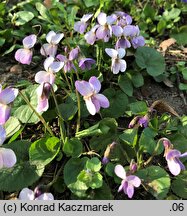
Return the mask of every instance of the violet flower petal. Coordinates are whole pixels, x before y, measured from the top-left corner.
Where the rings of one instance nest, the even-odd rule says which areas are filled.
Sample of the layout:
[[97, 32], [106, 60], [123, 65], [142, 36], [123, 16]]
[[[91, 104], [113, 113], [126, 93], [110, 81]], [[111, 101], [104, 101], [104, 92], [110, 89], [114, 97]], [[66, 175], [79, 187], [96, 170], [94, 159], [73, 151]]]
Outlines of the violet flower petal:
[[57, 52], [57, 45], [53, 44], [43, 44], [40, 50], [40, 53], [44, 56], [50, 56], [55, 57], [55, 56]]
[[114, 49], [109, 48], [105, 48], [105, 52], [112, 58], [116, 59], [118, 55], [118, 51]]
[[34, 199], [37, 200], [54, 200], [54, 196], [50, 193], [44, 193], [42, 194], [36, 198]]
[[32, 58], [32, 51], [28, 49], [18, 49], [15, 54], [15, 59], [19, 62], [23, 64], [28, 64], [28, 66], [31, 62]]
[[19, 196], [19, 200], [34, 200], [35, 196], [34, 198], [34, 192], [31, 190], [27, 188], [23, 188], [20, 193]]
[[35, 44], [37, 39], [37, 36], [33, 34], [31, 35], [30, 35], [24, 38], [23, 40], [23, 44], [24, 48], [28, 49], [32, 48]]
[[4, 128], [0, 125], [0, 144], [1, 146], [4, 142], [6, 138], [6, 132]]
[[18, 94], [18, 89], [12, 88], [6, 88], [0, 92], [0, 103], [5, 104], [5, 105], [10, 103], [14, 101]]
[[98, 81], [97, 77], [93, 76], [89, 79], [89, 82], [92, 87], [93, 88], [95, 93], [98, 93], [99, 92], [101, 88], [101, 84], [99, 80]]
[[171, 149], [173, 150], [169, 150], [166, 156], [166, 160], [171, 160], [172, 158], [179, 157], [181, 156], [181, 152], [175, 149]]
[[99, 29], [96, 30], [96, 37], [99, 39], [103, 39], [107, 36], [108, 32], [108, 30], [105, 26], [101, 26], [97, 28]]
[[181, 171], [181, 167], [179, 163], [174, 159], [170, 159], [172, 160], [167, 160], [168, 167], [171, 173], [175, 176], [177, 176]]
[[87, 14], [83, 15], [83, 17], [81, 19], [82, 22], [86, 22], [94, 15], [92, 14]]
[[59, 34], [54, 34], [56, 35], [52, 36], [51, 41], [51, 43], [57, 45], [64, 36], [64, 34], [62, 33], [57, 33]]
[[141, 181], [140, 178], [134, 175], [129, 175], [131, 176], [127, 176], [127, 180], [129, 183], [130, 184], [134, 186], [135, 187], [139, 187], [141, 185]]
[[53, 37], [57, 35], [56, 34], [54, 31], [51, 31], [46, 35], [46, 39], [48, 43], [51, 43]]
[[10, 116], [11, 108], [8, 106], [0, 103], [0, 125], [1, 125], [5, 124], [7, 120], [8, 120]]
[[93, 102], [92, 101], [91, 97], [84, 99], [86, 104], [87, 109], [91, 115], [95, 115], [96, 113], [96, 108]]
[[75, 86], [78, 92], [83, 96], [88, 96], [92, 95], [94, 90], [89, 83], [90, 82], [84, 81], [76, 81], [75, 84]]
[[103, 108], [108, 108], [109, 106], [109, 100], [102, 94], [97, 94], [93, 97], [96, 98], [99, 102], [100, 106]]
[[128, 184], [126, 191], [127, 194], [130, 199], [133, 197], [134, 191], [134, 186], [130, 184]]
[[98, 16], [97, 19], [98, 23], [101, 25], [105, 25], [107, 21], [107, 18], [106, 13], [101, 12]]
[[122, 179], [126, 179], [126, 172], [122, 165], [116, 165], [114, 171], [117, 176]]
[[54, 57], [51, 56], [47, 58], [46, 59], [44, 62], [44, 67], [46, 71], [48, 71], [50, 66], [54, 61]]
[[[0, 148], [0, 153], [3, 163], [3, 167], [10, 168], [14, 166], [16, 162], [17, 161], [16, 156], [13, 150], [12, 149], [4, 148]], [[2, 167], [2, 164], [1, 165]]]
[[112, 33], [117, 37], [121, 37], [123, 33], [123, 30], [121, 26], [117, 25], [113, 25], [112, 28]]
[[47, 82], [51, 84], [52, 85], [53, 85], [55, 80], [55, 76], [52, 72], [40, 71], [36, 73], [35, 78], [35, 82], [39, 83], [40, 84], [44, 82]]
[[99, 112], [100, 108], [101, 107], [99, 102], [95, 97], [94, 95], [92, 98], [91, 96], [92, 103], [94, 104], [96, 112], [97, 114]]

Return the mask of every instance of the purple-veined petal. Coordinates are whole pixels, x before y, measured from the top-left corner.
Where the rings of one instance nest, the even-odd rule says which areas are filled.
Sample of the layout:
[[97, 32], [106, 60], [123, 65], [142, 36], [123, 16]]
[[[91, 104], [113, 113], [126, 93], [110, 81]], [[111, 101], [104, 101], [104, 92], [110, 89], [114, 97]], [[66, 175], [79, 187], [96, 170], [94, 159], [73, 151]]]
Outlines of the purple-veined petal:
[[126, 179], [126, 172], [122, 165], [116, 165], [114, 171], [116, 175], [120, 178], [124, 180]]
[[139, 36], [135, 38], [134, 38], [131, 40], [132, 44], [135, 49], [137, 48], [145, 45], [145, 40], [143, 36]]
[[47, 58], [46, 59], [44, 62], [44, 67], [47, 72], [50, 66], [54, 61], [54, 57], [51, 56]]
[[118, 59], [120, 66], [120, 70], [121, 72], [125, 72], [127, 67], [126, 62], [125, 60], [121, 59], [119, 61]]
[[175, 149], [171, 149], [173, 150], [169, 150], [166, 156], [166, 160], [169, 160], [176, 157], [180, 157], [181, 156], [181, 152]]
[[46, 39], [48, 43], [51, 43], [53, 37], [57, 35], [56, 34], [54, 31], [51, 31], [46, 35]]
[[120, 70], [121, 65], [119, 61], [117, 60], [116, 62], [116, 59], [112, 59], [112, 64], [111, 69], [113, 73], [114, 74], [118, 74]]
[[57, 59], [63, 62], [67, 61], [67, 57], [63, 55], [59, 54], [56, 56]]
[[54, 196], [50, 193], [44, 193], [42, 194], [36, 198], [34, 199], [37, 200], [54, 200]]
[[77, 58], [79, 53], [80, 48], [78, 47], [76, 48], [71, 50], [69, 54], [69, 60], [71, 61]]
[[20, 193], [19, 196], [19, 200], [34, 200], [35, 196], [34, 198], [34, 192], [31, 190], [27, 188], [23, 188]]
[[103, 108], [108, 108], [109, 106], [109, 100], [102, 94], [97, 94], [93, 96], [95, 97], [93, 98], [96, 98], [99, 102], [100, 106]]
[[114, 49], [110, 48], [105, 48], [105, 52], [112, 58], [116, 59], [118, 54], [118, 51]]
[[106, 17], [106, 23], [109, 25], [111, 25], [115, 23], [117, 19], [117, 16], [114, 14], [111, 15]]
[[92, 115], [95, 115], [96, 113], [96, 108], [93, 102], [92, 101], [91, 97], [86, 97], [88, 98], [84, 98], [88, 112]]
[[4, 142], [6, 138], [6, 132], [4, 128], [0, 125], [0, 144], [1, 146]]
[[76, 81], [75, 84], [75, 86], [78, 92], [83, 96], [84, 96], [88, 97], [92, 95], [94, 90], [90, 84], [88, 83], [90, 82], [84, 81]]
[[58, 62], [56, 61], [52, 63], [49, 68], [50, 68], [51, 71], [55, 73], [59, 71], [63, 68], [64, 64], [64, 62], [60, 62], [62, 61]]
[[179, 163], [174, 159], [170, 159], [172, 160], [167, 160], [168, 167], [171, 173], [175, 176], [177, 176], [181, 171], [181, 167]]
[[3, 167], [10, 168], [14, 166], [16, 162], [17, 161], [16, 156], [13, 150], [12, 149], [4, 148], [0, 148], [0, 153], [3, 163]]
[[57, 34], [53, 36], [52, 35], [51, 42], [51, 43], [57, 45], [64, 36], [64, 34], [63, 33], [59, 33]]
[[5, 88], [5, 89], [1, 91], [0, 96], [0, 103], [4, 104], [5, 105], [6, 105], [14, 101], [18, 94], [18, 89], [12, 88]]
[[87, 43], [91, 45], [93, 45], [94, 44], [96, 40], [96, 36], [95, 32], [91, 31], [90, 31], [86, 33], [84, 37]]
[[72, 68], [75, 68], [73, 63], [72, 62], [68, 60], [69, 61], [65, 62], [64, 67], [63, 69], [66, 74], [68, 72], [71, 71]]
[[131, 176], [127, 176], [127, 180], [129, 183], [130, 184], [134, 186], [135, 187], [139, 187], [141, 183], [141, 182], [140, 178], [134, 175], [129, 175]]
[[100, 104], [98, 100], [93, 96], [91, 98], [93, 104], [94, 104], [96, 111], [96, 113], [98, 113], [100, 109]]
[[127, 26], [128, 24], [129, 26], [132, 22], [132, 17], [131, 16], [126, 14], [125, 17]]
[[125, 49], [120, 48], [120, 49], [117, 50], [119, 58], [123, 58], [124, 57], [126, 53]]
[[180, 165], [181, 170], [185, 170], [186, 169], [184, 165], [180, 160], [179, 158], [175, 158], [176, 162]]
[[48, 110], [49, 106], [48, 102], [48, 98], [38, 98], [38, 102], [36, 110], [38, 111], [36, 112], [43, 112]]
[[108, 32], [108, 28], [105, 27], [105, 26], [101, 26], [97, 28], [99, 29], [96, 30], [96, 37], [99, 39], [103, 39], [107, 36]]
[[132, 37], [137, 35], [138, 31], [137, 27], [133, 25], [128, 25], [123, 28], [123, 33], [125, 37], [129, 37], [128, 36]]
[[35, 81], [40, 84], [44, 82], [47, 82], [51, 84], [52, 85], [53, 85], [55, 80], [55, 76], [52, 72], [40, 71], [36, 73], [35, 77]]
[[130, 184], [129, 183], [126, 189], [126, 193], [130, 199], [133, 197], [134, 191], [134, 186]]
[[24, 38], [23, 40], [23, 44], [24, 48], [28, 49], [32, 48], [35, 44], [37, 39], [37, 36], [33, 34], [31, 35], [30, 35]]
[[105, 13], [102, 12], [98, 15], [97, 20], [100, 25], [105, 25], [107, 21], [107, 18], [105, 17], [107, 17]]
[[7, 120], [8, 120], [10, 116], [11, 108], [8, 106], [0, 103], [0, 125], [1, 125], [5, 124]]
[[79, 67], [83, 70], [87, 69], [90, 70], [93, 63], [94, 65], [96, 62], [94, 59], [90, 58], [83, 58], [85, 59], [81, 59], [79, 62]]
[[55, 57], [55, 56], [57, 52], [57, 45], [53, 44], [43, 44], [40, 50], [40, 53], [44, 56], [50, 56]]
[[94, 15], [92, 14], [87, 14], [83, 15], [83, 17], [81, 19], [82, 22], [86, 22]]
[[15, 59], [19, 62], [23, 64], [27, 64], [29, 65], [31, 63], [32, 57], [33, 52], [31, 50], [27, 49], [18, 49], [15, 54]]
[[98, 93], [99, 92], [101, 88], [101, 84], [99, 80], [98, 81], [97, 77], [93, 76], [89, 79], [90, 86], [91, 85], [95, 92], [96, 93]]
[[84, 22], [80, 21], [76, 22], [74, 25], [74, 29], [75, 31], [81, 33], [79, 34], [83, 34], [84, 33], [86, 29], [88, 24]]
[[113, 25], [112, 27], [112, 31], [115, 36], [117, 37], [121, 37], [123, 32], [123, 31], [122, 27], [117, 25]]

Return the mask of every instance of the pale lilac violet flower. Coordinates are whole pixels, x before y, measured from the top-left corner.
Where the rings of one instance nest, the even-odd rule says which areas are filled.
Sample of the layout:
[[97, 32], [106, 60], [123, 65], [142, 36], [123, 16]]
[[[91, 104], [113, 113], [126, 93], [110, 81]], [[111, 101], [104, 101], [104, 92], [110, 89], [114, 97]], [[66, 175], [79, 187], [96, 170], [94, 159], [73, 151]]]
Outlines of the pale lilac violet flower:
[[9, 87], [2, 90], [2, 86], [0, 84], [0, 125], [1, 125], [5, 124], [7, 120], [8, 120], [10, 116], [11, 108], [9, 105], [12, 101], [13, 102], [16, 97], [17, 97], [18, 93], [18, 89], [13, 88], [9, 88]]
[[64, 34], [63, 33], [59, 33], [57, 34], [53, 31], [51, 31], [46, 35], [46, 39], [48, 43], [42, 45], [41, 50], [40, 48], [40, 53], [45, 56], [50, 56], [55, 57], [55, 56], [57, 52], [58, 44], [60, 41], [64, 36]]
[[33, 191], [28, 188], [23, 188], [20, 193], [19, 196], [19, 198], [17, 199], [22, 200], [54, 200], [54, 196], [50, 193], [44, 193], [38, 196], [35, 195], [34, 191]]
[[114, 74], [118, 74], [121, 70], [121, 72], [125, 72], [127, 65], [126, 66], [126, 61], [122, 59], [125, 55], [126, 53], [125, 49], [120, 48], [120, 49], [115, 50], [115, 49], [106, 48], [105, 51], [112, 59], [112, 62], [111, 69]]
[[145, 45], [145, 40], [143, 36], [139, 36], [134, 38], [131, 40], [132, 45], [134, 48], [135, 49], [139, 47], [141, 47]]
[[88, 69], [86, 70], [90, 70], [93, 63], [94, 65], [96, 62], [94, 59], [90, 58], [82, 58], [79, 62], [79, 67], [83, 70]]
[[134, 175], [128, 175], [127, 177], [125, 169], [120, 165], [116, 165], [114, 171], [117, 176], [122, 179], [121, 185], [120, 186], [118, 190], [118, 192], [122, 191], [122, 189], [124, 193], [130, 198], [132, 198], [134, 194], [134, 187], [139, 187], [141, 185], [141, 181], [140, 178]]
[[57, 73], [60, 69], [61, 70], [64, 65], [64, 63], [62, 62], [54, 61], [54, 58], [51, 56], [44, 61], [44, 67], [46, 71], [40, 71], [36, 73], [35, 77], [35, 81], [41, 85], [37, 88], [38, 101], [37, 110], [39, 112], [46, 111], [48, 108], [49, 107], [48, 103], [48, 99], [51, 88], [54, 83], [55, 79], [55, 74], [53, 73]]
[[51, 85], [49, 82], [43, 82], [42, 85], [41, 83], [37, 89], [38, 100], [37, 111], [38, 112], [42, 112], [47, 111], [49, 107], [48, 100], [52, 86]]
[[74, 28], [75, 31], [81, 33], [79, 34], [83, 34], [85, 31], [88, 25], [87, 21], [94, 15], [92, 14], [87, 14], [83, 15], [83, 16], [80, 21], [76, 22], [75, 21]]
[[84, 37], [86, 41], [88, 44], [93, 45], [97, 39], [96, 35], [96, 31], [99, 26], [100, 25], [95, 25], [90, 31], [86, 33]]
[[123, 34], [125, 38], [131, 41], [132, 45], [134, 48], [135, 49], [137, 48], [145, 45], [145, 40], [143, 36], [139, 36], [140, 32], [139, 28], [138, 26], [128, 25], [126, 26], [125, 26], [123, 30]]
[[127, 25], [130, 25], [132, 22], [132, 17], [124, 12], [118, 11], [115, 12], [115, 13], [117, 16], [117, 25], [121, 25], [119, 26], [123, 27]]
[[104, 13], [102, 12], [98, 15], [97, 19], [100, 26], [97, 28], [96, 32], [96, 36], [98, 39], [102, 39], [105, 41], [103, 42], [108, 42], [109, 40], [112, 36], [112, 29], [111, 25], [117, 20], [117, 16], [115, 15], [108, 16]]
[[31, 62], [33, 53], [31, 49], [35, 44], [36, 42], [37, 36], [33, 34], [28, 36], [23, 39], [23, 48], [17, 50], [15, 54], [15, 59], [19, 62], [23, 64], [28, 64], [28, 66]]
[[173, 146], [170, 141], [166, 138], [163, 138], [159, 140], [162, 141], [165, 148], [165, 151], [164, 156], [166, 159], [168, 167], [171, 173], [175, 176], [179, 175], [181, 171], [181, 170], [185, 170], [186, 169], [184, 165], [180, 160], [179, 158], [187, 157], [187, 152], [186, 152], [182, 154], [181, 153], [181, 152], [175, 149], [173, 149]]
[[75, 82], [75, 86], [78, 92], [82, 95], [84, 99], [88, 110], [91, 115], [95, 115], [99, 111], [101, 107], [106, 108], [110, 107], [109, 106], [109, 102], [107, 98], [102, 94], [98, 94], [101, 88], [101, 84], [99, 80], [94, 76], [92, 76], [89, 80], [89, 82], [82, 80], [84, 81], [77, 81]]
[[[5, 168], [10, 168], [14, 166], [16, 162], [17, 161], [16, 156], [13, 150], [6, 148], [4, 148], [0, 147], [0, 169]], [[0, 125], [0, 145], [2, 145], [6, 138], [6, 132], [4, 128]]]
[[[72, 69], [76, 70], [76, 68], [74, 64], [73, 65], [73, 60], [77, 59], [80, 51], [80, 48], [78, 47], [73, 49], [69, 52], [69, 54], [67, 58], [65, 55], [63, 55], [59, 54], [55, 57], [59, 60], [64, 63], [64, 67], [63, 69], [65, 73], [69, 72]], [[67, 55], [67, 50], [65, 47], [65, 52]]]

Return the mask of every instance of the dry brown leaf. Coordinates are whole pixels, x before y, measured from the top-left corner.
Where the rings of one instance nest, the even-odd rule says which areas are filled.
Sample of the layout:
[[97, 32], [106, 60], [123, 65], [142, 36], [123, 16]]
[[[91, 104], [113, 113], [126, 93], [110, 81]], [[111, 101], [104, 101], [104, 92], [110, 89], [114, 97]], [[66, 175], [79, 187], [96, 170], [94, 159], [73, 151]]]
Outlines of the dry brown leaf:
[[150, 107], [150, 110], [153, 110], [154, 109], [162, 113], [167, 112], [168, 112], [174, 115], [175, 116], [180, 117], [178, 113], [165, 101], [163, 100], [157, 100], [155, 101], [154, 101]]
[[171, 88], [174, 87], [173, 82], [170, 80], [166, 78], [163, 82], [164, 82], [165, 85]]
[[162, 50], [164, 52], [173, 44], [177, 41], [173, 38], [168, 38], [170, 39], [165, 40], [162, 42], [161, 42], [159, 46]]
[[44, 5], [48, 8], [49, 8], [53, 5], [52, 4], [51, 0], [44, 0]]

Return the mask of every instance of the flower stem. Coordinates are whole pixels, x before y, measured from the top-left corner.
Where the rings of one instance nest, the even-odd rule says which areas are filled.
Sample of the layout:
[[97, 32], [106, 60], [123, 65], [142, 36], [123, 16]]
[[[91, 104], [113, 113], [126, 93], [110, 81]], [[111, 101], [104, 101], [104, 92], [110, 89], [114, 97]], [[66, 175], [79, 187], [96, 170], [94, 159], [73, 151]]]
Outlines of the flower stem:
[[40, 115], [38, 113], [35, 109], [31, 104], [25, 95], [19, 90], [19, 93], [20, 95], [27, 104], [33, 111], [40, 120], [51, 135], [51, 136], [55, 136], [54, 135], [52, 131], [43, 117]]
[[59, 118], [59, 122], [60, 130], [61, 137], [63, 144], [65, 141], [65, 135], [66, 137], [65, 132], [64, 120], [60, 112], [56, 97], [52, 86], [51, 90], [52, 94], [55, 104]]

